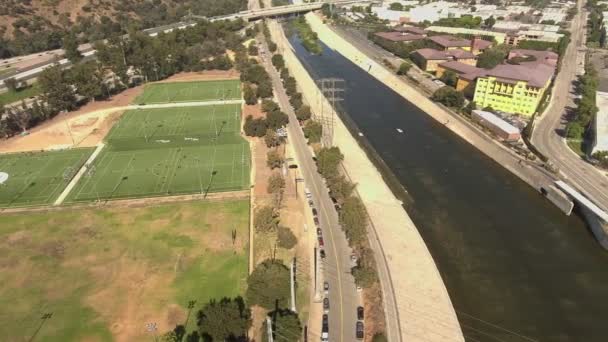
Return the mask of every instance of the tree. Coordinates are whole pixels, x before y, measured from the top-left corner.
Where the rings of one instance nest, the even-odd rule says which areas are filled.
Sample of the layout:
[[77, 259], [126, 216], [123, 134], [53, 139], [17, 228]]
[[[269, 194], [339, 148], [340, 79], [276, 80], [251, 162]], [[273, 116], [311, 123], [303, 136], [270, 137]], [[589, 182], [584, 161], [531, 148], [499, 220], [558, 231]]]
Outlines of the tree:
[[484, 24], [487, 28], [491, 28], [495, 25], [496, 21], [496, 20], [492, 15], [484, 20]]
[[289, 101], [292, 106], [296, 111], [303, 105], [302, 94], [298, 92], [291, 94]]
[[463, 108], [463, 112], [466, 114], [471, 115], [472, 111], [476, 109], [476, 103], [473, 101], [469, 101], [467, 105]]
[[310, 107], [306, 105], [302, 105], [296, 112], [296, 116], [299, 121], [305, 121], [311, 118], [311, 112]]
[[328, 186], [331, 194], [333, 198], [335, 198], [338, 202], [342, 203], [351, 196], [355, 188], [355, 185], [343, 176], [339, 176], [334, 179], [330, 182], [328, 182]]
[[279, 146], [283, 143], [283, 138], [277, 134], [275, 130], [270, 128], [266, 131], [264, 138], [266, 146], [270, 148]]
[[454, 72], [450, 70], [446, 70], [443, 74], [440, 79], [443, 82], [447, 85], [455, 88], [458, 80], [458, 75]]
[[279, 154], [276, 150], [272, 150], [267, 153], [267, 166], [271, 169], [279, 168], [283, 166], [284, 160]]
[[248, 288], [247, 286], [246, 297], [250, 305], [258, 305], [269, 310], [280, 308], [284, 308], [288, 306], [290, 295], [290, 275], [289, 270], [281, 261], [268, 259], [256, 266], [252, 273], [249, 276], [247, 280]]
[[403, 11], [403, 6], [402, 4], [398, 2], [394, 2], [389, 5], [389, 9], [395, 11]]
[[15, 78], [11, 77], [4, 80], [4, 84], [9, 91], [17, 91], [18, 87], [18, 82]]
[[252, 115], [248, 115], [246, 118], [245, 123], [243, 128], [246, 135], [256, 137], [262, 137], [266, 134], [267, 128], [266, 120], [262, 118], [253, 119]]
[[267, 113], [266, 118], [266, 122], [269, 128], [273, 129], [275, 130], [288, 124], [289, 120], [288, 116], [280, 110], [276, 110], [271, 112]]
[[288, 309], [280, 309], [269, 313], [269, 317], [270, 316], [273, 323], [274, 337], [274, 341], [281, 342], [286, 342], [295, 341], [297, 336], [302, 336], [302, 329], [300, 321], [297, 314]]
[[338, 176], [338, 167], [342, 161], [344, 157], [339, 148], [337, 147], [324, 147], [319, 150], [317, 157], [317, 167], [319, 172], [324, 178], [329, 179], [333, 178]]
[[103, 81], [103, 76], [94, 60], [89, 62], [76, 64], [69, 71], [69, 77], [75, 87], [78, 94], [87, 98], [88, 99], [93, 99], [102, 97], [106, 91]]
[[277, 51], [277, 44], [271, 41], [269, 42], [268, 43], [268, 48], [271, 53], [273, 53]]
[[267, 187], [267, 191], [269, 194], [273, 194], [283, 190], [285, 187], [285, 180], [282, 175], [278, 172], [274, 172], [269, 178]]
[[53, 112], [57, 112], [65, 110], [67, 111], [75, 108], [75, 104], [76, 100], [73, 88], [68, 80], [66, 73], [58, 64], [43, 70], [39, 76], [38, 81], [45, 101]]
[[197, 314], [199, 332], [203, 339], [211, 339], [211, 341], [233, 341], [244, 340], [252, 324], [251, 313], [241, 297], [237, 297], [233, 299], [227, 298], [222, 298], [219, 302], [212, 300], [203, 307]]
[[286, 249], [290, 249], [294, 247], [297, 243], [297, 239], [296, 237], [288, 227], [280, 226], [279, 225], [277, 232], [277, 243], [279, 247]]
[[570, 139], [577, 139], [575, 140], [582, 139], [585, 130], [583, 126], [577, 121], [576, 121], [569, 123], [567, 127], [567, 137]]
[[409, 62], [405, 61], [401, 63], [397, 72], [398, 75], [406, 75], [411, 68], [412, 66], [413, 65]]
[[279, 220], [278, 216], [278, 212], [273, 208], [269, 206], [263, 206], [255, 211], [254, 220], [254, 226], [258, 232], [270, 232], [276, 230]]
[[263, 111], [267, 113], [279, 110], [279, 105], [275, 102], [271, 100], [267, 99], [264, 99], [263, 98], [261, 107]]
[[374, 285], [378, 280], [378, 276], [375, 267], [375, 262], [373, 258], [373, 253], [368, 247], [360, 248], [360, 253], [359, 257], [357, 261], [357, 265], [351, 269], [351, 273], [352, 273], [355, 279], [355, 283], [359, 286], [363, 288], [368, 288]]
[[75, 64], [79, 62], [83, 57], [78, 48], [79, 44], [77, 38], [75, 34], [71, 32], [71, 33], [67, 34], [63, 39], [63, 48], [65, 52], [65, 56], [71, 63]]
[[339, 219], [345, 233], [350, 242], [357, 245], [363, 242], [367, 236], [367, 216], [365, 208], [359, 197], [351, 196], [345, 199], [339, 214]]
[[277, 70], [280, 70], [284, 68], [285, 66], [285, 64], [283, 56], [280, 54], [276, 54], [272, 56], [272, 63]]
[[257, 45], [253, 42], [248, 46], [248, 54], [251, 56], [257, 56], [258, 54], [258, 49]]
[[273, 88], [271, 83], [270, 80], [264, 80], [264, 81], [258, 84], [257, 91], [257, 96], [261, 98], [269, 98], [273, 96]]
[[249, 83], [245, 83], [243, 87], [244, 87], [243, 96], [245, 101], [247, 105], [252, 105], [256, 104], [258, 100], [257, 97], [256, 93], [253, 89], [252, 87]]
[[464, 95], [460, 92], [456, 91], [453, 87], [445, 86], [440, 88], [434, 92], [431, 98], [434, 101], [441, 103], [447, 107], [458, 108], [462, 107], [464, 103]]
[[499, 64], [501, 64], [505, 58], [507, 54], [505, 48], [500, 47], [491, 48], [487, 49], [482, 53], [478, 57], [477, 63], [477, 67], [482, 68], [489, 69], [493, 68]]
[[319, 123], [313, 120], [309, 120], [306, 124], [303, 130], [305, 137], [308, 139], [309, 143], [316, 143], [320, 142], [322, 135], [322, 125]]

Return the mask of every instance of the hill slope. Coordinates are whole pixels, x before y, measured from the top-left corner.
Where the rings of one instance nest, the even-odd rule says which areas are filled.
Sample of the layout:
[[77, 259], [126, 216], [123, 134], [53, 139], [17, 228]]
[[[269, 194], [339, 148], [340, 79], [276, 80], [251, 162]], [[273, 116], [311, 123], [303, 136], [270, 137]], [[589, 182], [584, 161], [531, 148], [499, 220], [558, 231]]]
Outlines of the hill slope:
[[61, 47], [61, 39], [68, 31], [75, 32], [81, 42], [92, 41], [124, 32], [130, 27], [141, 29], [176, 22], [189, 13], [210, 16], [232, 13], [246, 8], [247, 0], [2, 0], [3, 4], [0, 8], [0, 58], [52, 49]]

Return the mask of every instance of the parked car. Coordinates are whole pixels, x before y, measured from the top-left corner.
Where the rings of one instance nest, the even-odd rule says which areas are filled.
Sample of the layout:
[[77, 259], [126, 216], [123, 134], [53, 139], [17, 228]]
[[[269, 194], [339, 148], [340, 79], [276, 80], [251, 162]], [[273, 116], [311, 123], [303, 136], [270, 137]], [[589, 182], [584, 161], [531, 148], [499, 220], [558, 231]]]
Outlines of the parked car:
[[318, 217], [314, 216], [316, 217], [313, 217], [313, 219], [315, 226], [316, 226], [318, 227], [320, 223]]
[[328, 327], [328, 316], [327, 314], [323, 314], [322, 321], [322, 326], [324, 331], [328, 329], [324, 327]]
[[318, 237], [318, 242], [320, 247], [324, 247], [324, 241], [322, 237]]
[[327, 297], [323, 299], [323, 307], [324, 311], [326, 314], [329, 313], [330, 306], [329, 297], [328, 299]]
[[312, 199], [309, 199], [308, 202], [309, 206], [312, 207], [314, 206], [314, 203]]
[[362, 306], [358, 306], [357, 309], [357, 319], [361, 321], [364, 320], [364, 308]]
[[351, 254], [350, 259], [351, 263], [353, 267], [356, 266], [357, 266], [357, 262], [358, 260], [356, 255], [355, 254]]
[[318, 237], [322, 237], [322, 231], [320, 227], [318, 227], [317, 230], [317, 235]]
[[356, 324], [356, 338], [359, 339], [363, 339], [364, 337], [364, 325], [362, 321], [357, 321]]
[[313, 207], [312, 210], [312, 214], [314, 217], [318, 216], [318, 214], [317, 209]]
[[320, 251], [320, 255], [321, 259], [325, 259], [326, 258], [326, 254], [324, 250], [322, 248]]
[[324, 291], [325, 295], [328, 295], [329, 289], [329, 284], [326, 280], [324, 283]]

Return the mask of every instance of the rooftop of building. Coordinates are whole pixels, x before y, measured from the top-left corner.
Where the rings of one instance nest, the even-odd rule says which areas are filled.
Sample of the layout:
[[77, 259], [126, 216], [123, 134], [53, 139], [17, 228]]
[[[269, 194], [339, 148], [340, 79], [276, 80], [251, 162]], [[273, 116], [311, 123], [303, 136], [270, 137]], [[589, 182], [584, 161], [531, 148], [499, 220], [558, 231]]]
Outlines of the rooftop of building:
[[473, 54], [471, 52], [459, 49], [455, 49], [444, 51], [428, 48], [424, 48], [414, 51], [414, 52], [418, 54], [427, 60], [439, 60], [462, 59], [473, 59], [477, 57]]
[[593, 152], [598, 151], [608, 151], [608, 93], [597, 91], [596, 94], [596, 105], [598, 108], [598, 110], [595, 121], [596, 137], [596, 143]]
[[552, 65], [556, 65], [556, 64], [560, 56], [556, 53], [551, 51], [543, 51], [524, 49], [514, 49], [509, 52], [508, 59], [516, 57], [530, 57], [528, 56], [534, 57], [537, 61]]
[[440, 46], [447, 48], [448, 47], [469, 47], [470, 45], [470, 41], [468, 40], [453, 36], [447, 35], [440, 35], [436, 36], [430, 37], [428, 38]]
[[412, 41], [424, 39], [426, 37], [423, 35], [414, 34], [402, 32], [398, 32], [392, 31], [394, 32], [379, 32], [375, 33], [375, 35], [382, 38], [387, 40], [396, 42], [405, 41]]
[[493, 124], [498, 127], [503, 131], [509, 134], [519, 134], [520, 130], [516, 127], [507, 122], [493, 113], [481, 110], [473, 110], [474, 113], [478, 115], [485, 120]]
[[413, 34], [422, 35], [426, 34], [426, 30], [422, 28], [413, 26], [396, 26], [395, 28], [394, 26], [394, 30], [400, 32], [412, 33]]
[[547, 83], [553, 76], [555, 69], [551, 66], [543, 63], [535, 62], [528, 62], [526, 63], [522, 63], [518, 65], [506, 64], [500, 64], [486, 72], [486, 76], [491, 76], [496, 78], [503, 82], [510, 83], [515, 83], [518, 81], [526, 81], [529, 86], [540, 88], [545, 86]]
[[472, 48], [475, 50], [483, 50], [491, 46], [492, 44], [492, 42], [478, 38], [474, 38], [472, 41]]

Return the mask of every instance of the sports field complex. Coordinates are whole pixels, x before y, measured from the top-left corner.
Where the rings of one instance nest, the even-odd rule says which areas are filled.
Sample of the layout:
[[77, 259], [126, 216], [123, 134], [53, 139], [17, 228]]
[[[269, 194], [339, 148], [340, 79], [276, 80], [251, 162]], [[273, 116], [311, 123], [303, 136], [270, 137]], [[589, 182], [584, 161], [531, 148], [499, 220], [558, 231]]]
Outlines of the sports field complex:
[[[250, 155], [249, 144], [240, 136], [241, 104], [217, 104], [218, 101], [241, 99], [240, 80], [220, 80], [199, 82], [160, 83], [147, 85], [143, 93], [133, 102], [141, 104], [175, 103], [175, 107], [161, 108], [142, 108], [126, 111], [112, 128], [92, 161], [86, 162], [95, 149], [72, 149], [53, 152], [37, 152], [0, 155], [0, 207], [34, 206], [52, 204], [71, 181], [76, 183], [70, 187], [65, 203], [187, 194], [205, 194], [213, 192], [242, 190], [249, 187]], [[180, 107], [181, 102], [188, 102], [188, 106]], [[79, 176], [75, 175], [84, 166]]]

